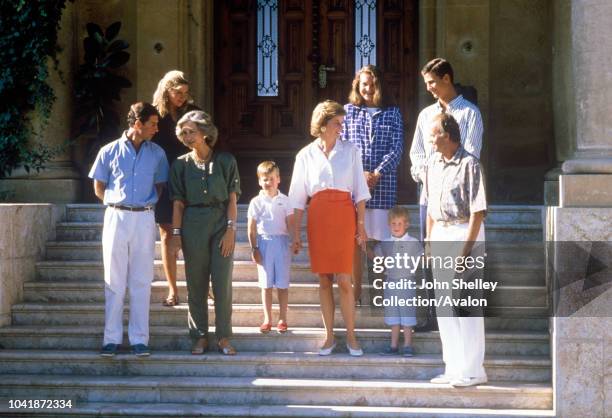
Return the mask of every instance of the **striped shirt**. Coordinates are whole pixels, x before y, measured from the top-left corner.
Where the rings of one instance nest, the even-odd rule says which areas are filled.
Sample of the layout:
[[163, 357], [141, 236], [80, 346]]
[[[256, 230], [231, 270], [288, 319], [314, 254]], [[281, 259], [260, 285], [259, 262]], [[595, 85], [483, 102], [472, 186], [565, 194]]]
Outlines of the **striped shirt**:
[[397, 179], [397, 169], [403, 153], [403, 122], [399, 107], [389, 107], [373, 111], [368, 108], [348, 104], [344, 106], [347, 113], [345, 118], [342, 139], [353, 143], [361, 152], [362, 162], [364, 171], [381, 173], [377, 186], [371, 191], [372, 197], [366, 204], [366, 208], [377, 209], [388, 209], [396, 205]]
[[[483, 123], [481, 115], [478, 107], [468, 100], [464, 99], [462, 95], [457, 95], [447, 106], [446, 113], [448, 113], [453, 116], [459, 125], [461, 137], [461, 143], [465, 150], [474, 156], [479, 159], [482, 146]], [[419, 115], [415, 132], [410, 152], [411, 165], [411, 175], [416, 182], [422, 182], [426, 165], [432, 152], [432, 147], [428, 140], [431, 121], [436, 115], [445, 112], [438, 101], [422, 110]]]

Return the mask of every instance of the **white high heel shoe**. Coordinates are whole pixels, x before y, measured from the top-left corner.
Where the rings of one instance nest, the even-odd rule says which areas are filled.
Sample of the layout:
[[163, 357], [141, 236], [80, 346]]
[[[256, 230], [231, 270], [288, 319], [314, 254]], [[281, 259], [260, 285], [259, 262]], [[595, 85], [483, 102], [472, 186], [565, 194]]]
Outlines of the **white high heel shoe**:
[[334, 342], [330, 347], [326, 348], [320, 348], [319, 353], [320, 356], [327, 356], [331, 355], [336, 346], [336, 342]]
[[352, 349], [348, 343], [346, 344], [347, 350], [348, 350], [350, 355], [356, 357], [363, 356], [363, 351], [361, 348], [357, 349]]

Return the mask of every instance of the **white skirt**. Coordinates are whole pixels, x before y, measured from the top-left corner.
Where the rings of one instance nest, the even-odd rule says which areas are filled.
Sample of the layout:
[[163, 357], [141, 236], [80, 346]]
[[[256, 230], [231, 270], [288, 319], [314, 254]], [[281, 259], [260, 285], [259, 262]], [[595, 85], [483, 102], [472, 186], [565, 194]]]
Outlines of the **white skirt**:
[[365, 227], [368, 239], [380, 241], [388, 239], [391, 235], [388, 223], [388, 209], [370, 209], [366, 208], [365, 213]]

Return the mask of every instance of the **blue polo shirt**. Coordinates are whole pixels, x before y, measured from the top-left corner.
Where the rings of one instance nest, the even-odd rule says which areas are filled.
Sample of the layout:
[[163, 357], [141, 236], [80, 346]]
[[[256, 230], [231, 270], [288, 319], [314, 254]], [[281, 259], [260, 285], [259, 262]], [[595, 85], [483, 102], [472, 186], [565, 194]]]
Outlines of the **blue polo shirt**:
[[157, 202], [158, 197], [155, 185], [167, 182], [169, 167], [165, 153], [159, 145], [147, 140], [142, 143], [138, 153], [124, 131], [120, 138], [106, 145], [101, 148], [89, 173], [89, 177], [105, 183], [104, 204], [115, 204], [136, 207], [152, 206]]

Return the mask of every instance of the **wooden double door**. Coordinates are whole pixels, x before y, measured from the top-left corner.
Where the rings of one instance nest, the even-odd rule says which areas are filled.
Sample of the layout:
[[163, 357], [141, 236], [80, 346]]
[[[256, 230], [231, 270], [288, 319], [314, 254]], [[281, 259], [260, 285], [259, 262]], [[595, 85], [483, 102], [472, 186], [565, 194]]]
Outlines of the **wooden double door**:
[[[257, 193], [256, 165], [261, 161], [272, 159], [281, 167], [281, 190], [287, 192], [296, 152], [313, 139], [309, 134], [311, 112], [319, 101], [330, 99], [346, 104], [355, 71], [355, 8], [365, 6], [376, 7], [375, 63], [383, 73], [385, 95], [390, 95], [401, 108], [405, 126], [405, 148], [403, 161], [400, 167], [398, 190], [401, 203], [414, 203], [415, 186], [409, 175], [409, 149], [416, 118], [416, 90], [418, 83], [416, 25], [417, 7], [416, 0], [277, 0], [278, 32], [278, 90], [276, 96], [259, 96], [257, 88], [257, 12], [258, 2], [254, 0], [229, 0], [215, 3], [215, 121], [219, 128], [219, 146], [232, 152], [238, 160], [243, 190], [242, 202], [246, 202]], [[321, 80], [320, 70], [324, 70], [325, 80]]]

